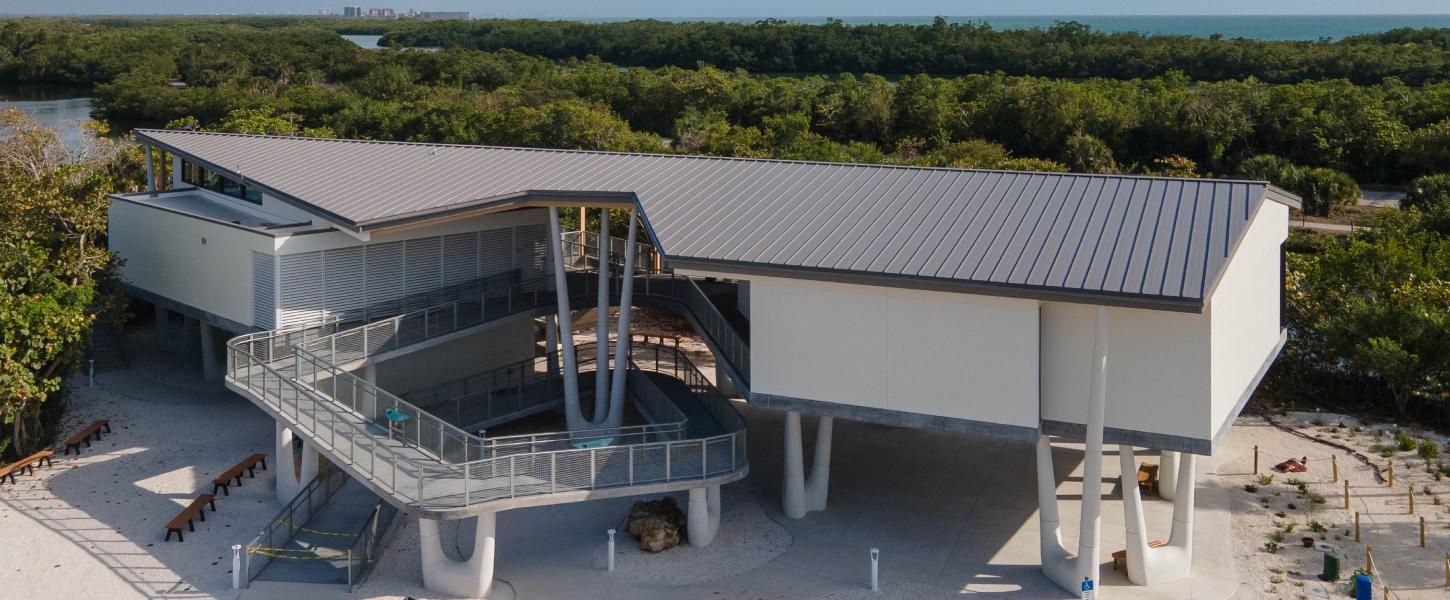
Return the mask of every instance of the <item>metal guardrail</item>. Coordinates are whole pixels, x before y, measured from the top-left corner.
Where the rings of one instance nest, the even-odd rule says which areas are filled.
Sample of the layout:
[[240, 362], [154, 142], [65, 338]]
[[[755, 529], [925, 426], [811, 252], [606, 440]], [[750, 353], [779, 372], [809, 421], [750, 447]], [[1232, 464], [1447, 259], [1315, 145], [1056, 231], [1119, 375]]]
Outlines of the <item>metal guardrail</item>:
[[[592, 231], [575, 231], [562, 232], [561, 237], [566, 262], [575, 266], [590, 265], [598, 267], [599, 233]], [[635, 247], [635, 273], [654, 274], [666, 272], [661, 256], [653, 244], [636, 242]], [[621, 272], [628, 247], [628, 240], [623, 238], [610, 237], [610, 263], [616, 272]]]
[[[266, 549], [286, 548], [305, 524], [347, 482], [347, 474], [341, 470], [324, 464], [323, 468], [278, 514], [261, 532], [244, 546], [242, 587], [247, 587], [271, 560]], [[273, 468], [295, 468], [290, 457], [278, 457]]]
[[380, 554], [380, 547], [383, 539], [399, 512], [397, 508], [383, 501], [379, 501], [375, 506], [367, 522], [359, 529], [354, 542], [347, 555], [348, 575], [348, 591], [352, 592], [365, 581], [375, 565]]
[[[424, 509], [456, 509], [484, 502], [570, 491], [703, 479], [730, 473], [747, 465], [743, 427], [705, 438], [501, 455], [460, 462], [446, 462], [429, 448], [420, 448], [390, 436], [391, 428], [379, 426], [365, 409], [380, 415], [378, 396], [357, 395], [366, 382], [343, 373], [303, 351], [295, 351], [292, 358], [265, 364], [246, 349], [253, 340], [243, 340], [229, 346], [227, 379], [292, 422], [300, 432], [385, 492], [404, 503]], [[321, 372], [330, 374], [335, 390], [353, 390], [352, 405], [320, 391], [325, 388], [303, 382]], [[734, 411], [727, 399], [717, 393], [700, 401], [725, 403], [711, 411]], [[472, 444], [448, 448], [446, 438], [439, 438], [441, 454], [471, 451]], [[662, 353], [672, 353], [673, 365], [690, 364], [676, 349], [652, 346]], [[707, 381], [696, 370], [687, 381]]]

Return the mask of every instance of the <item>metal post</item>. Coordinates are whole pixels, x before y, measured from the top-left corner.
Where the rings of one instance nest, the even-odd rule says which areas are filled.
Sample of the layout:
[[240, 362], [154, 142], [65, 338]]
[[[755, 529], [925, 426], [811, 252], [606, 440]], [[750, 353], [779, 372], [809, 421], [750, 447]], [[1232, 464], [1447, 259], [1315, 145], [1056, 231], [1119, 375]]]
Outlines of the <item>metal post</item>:
[[88, 388], [94, 388], [94, 372], [95, 360], [91, 358], [88, 362]]
[[509, 455], [509, 487], [510, 497], [514, 497], [515, 493], [515, 484], [516, 476], [515, 459], [516, 455]]
[[671, 443], [667, 442], [665, 445], [665, 481], [669, 481], [671, 478]]
[[232, 547], [232, 589], [241, 589], [243, 584], [241, 576], [242, 569], [241, 554], [241, 545], [235, 543]]
[[608, 572], [614, 572], [615, 568], [615, 542], [614, 537], [615, 533], [615, 529], [607, 529], [608, 539]]
[[879, 592], [879, 560], [880, 550], [877, 548], [870, 548], [871, 572], [871, 591], [875, 592]]

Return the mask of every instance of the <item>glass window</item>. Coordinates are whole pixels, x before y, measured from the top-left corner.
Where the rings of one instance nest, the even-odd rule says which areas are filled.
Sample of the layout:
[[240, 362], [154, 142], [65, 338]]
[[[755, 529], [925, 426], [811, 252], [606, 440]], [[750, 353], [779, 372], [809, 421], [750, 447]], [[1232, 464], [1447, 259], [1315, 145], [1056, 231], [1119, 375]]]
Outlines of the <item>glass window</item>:
[[182, 160], [182, 181], [194, 186], [207, 189], [244, 200], [259, 205], [263, 202], [260, 190], [246, 186], [232, 179], [208, 170], [201, 166], [186, 160]]

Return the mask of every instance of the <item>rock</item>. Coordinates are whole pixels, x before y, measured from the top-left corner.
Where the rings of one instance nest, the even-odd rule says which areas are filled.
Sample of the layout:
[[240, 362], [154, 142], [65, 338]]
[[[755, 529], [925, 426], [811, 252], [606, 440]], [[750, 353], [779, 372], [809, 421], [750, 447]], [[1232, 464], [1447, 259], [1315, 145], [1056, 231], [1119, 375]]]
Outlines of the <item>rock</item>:
[[641, 549], [652, 553], [664, 551], [680, 544], [685, 523], [685, 515], [678, 507], [673, 497], [667, 497], [656, 501], [637, 501], [632, 505], [626, 526], [626, 530], [639, 541]]

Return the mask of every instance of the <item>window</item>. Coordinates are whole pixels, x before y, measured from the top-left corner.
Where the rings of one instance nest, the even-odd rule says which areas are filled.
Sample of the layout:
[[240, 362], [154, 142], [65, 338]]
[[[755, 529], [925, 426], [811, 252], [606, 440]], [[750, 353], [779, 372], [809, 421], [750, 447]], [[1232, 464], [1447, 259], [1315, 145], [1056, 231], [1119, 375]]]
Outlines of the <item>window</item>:
[[183, 160], [181, 173], [183, 182], [260, 205], [262, 204], [262, 195], [260, 191], [196, 164], [189, 161]]

